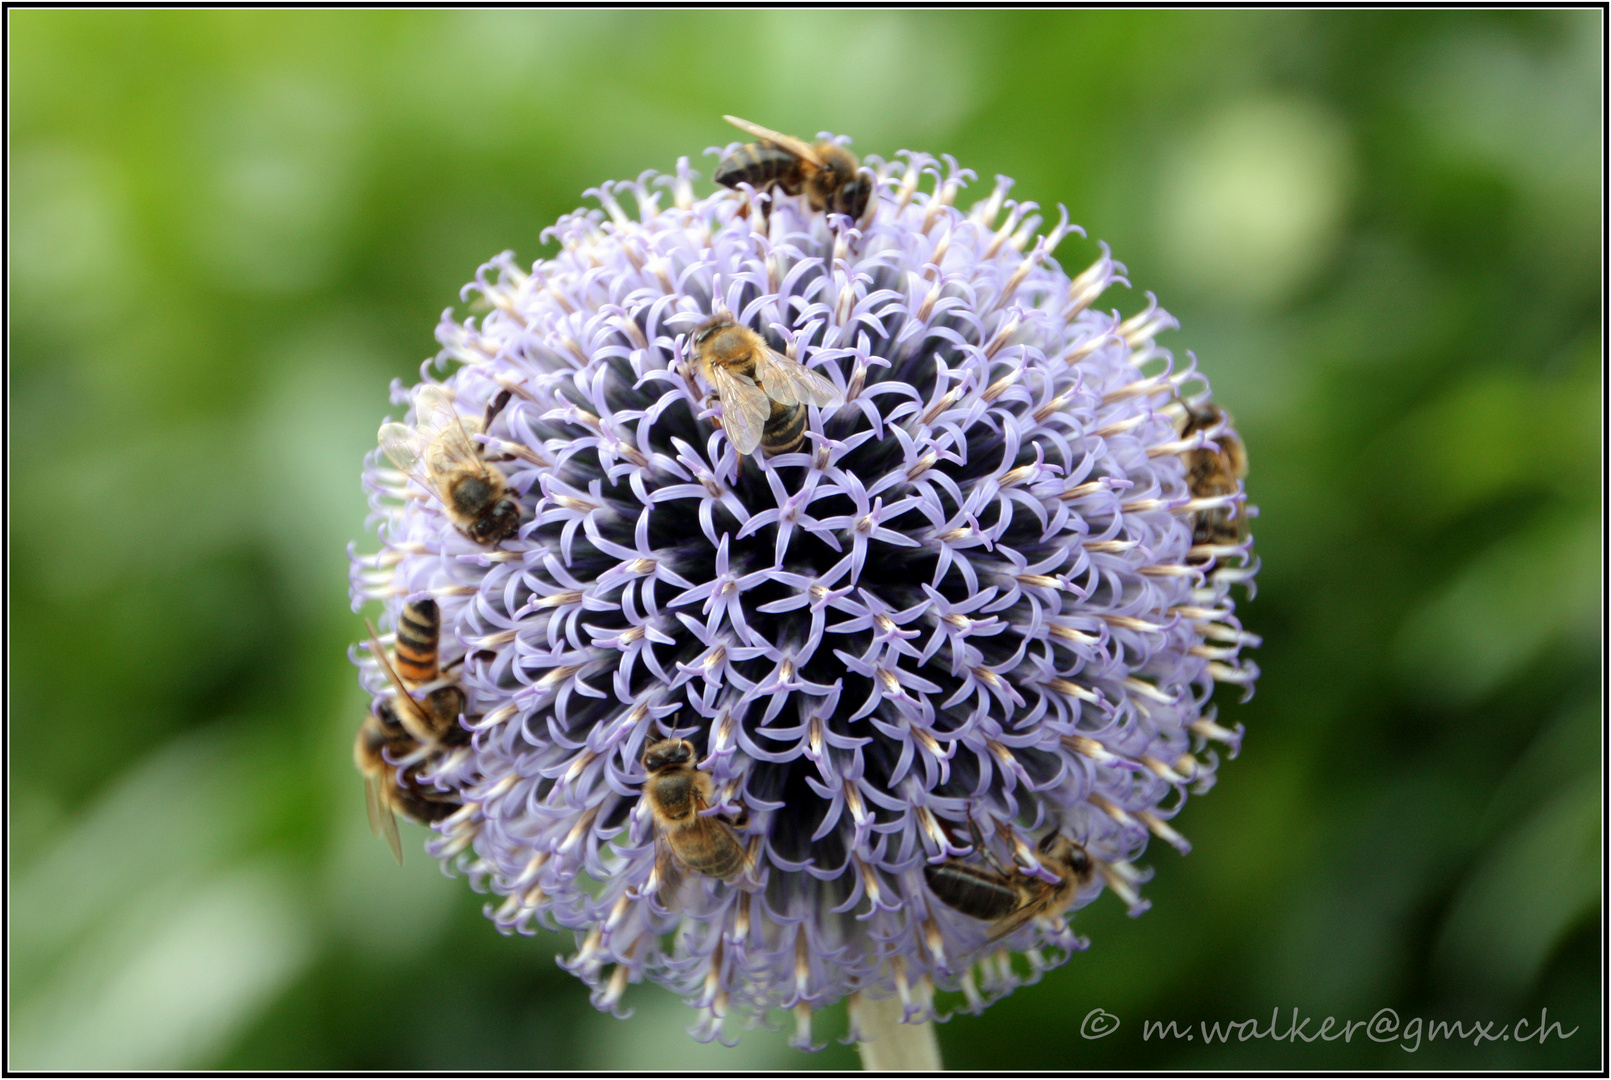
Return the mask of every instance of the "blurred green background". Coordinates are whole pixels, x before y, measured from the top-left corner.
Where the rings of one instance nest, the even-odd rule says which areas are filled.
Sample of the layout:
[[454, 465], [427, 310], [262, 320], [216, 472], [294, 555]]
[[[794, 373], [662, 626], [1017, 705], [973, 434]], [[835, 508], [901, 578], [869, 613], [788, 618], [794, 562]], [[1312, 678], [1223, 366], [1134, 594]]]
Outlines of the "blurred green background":
[[[1161, 343], [1194, 351], [1247, 438], [1262, 573], [1245, 621], [1265, 637], [1257, 699], [1222, 710], [1249, 728], [1245, 751], [1179, 821], [1196, 851], [1150, 850], [1152, 912], [1132, 921], [1108, 895], [1077, 917], [1091, 951], [989, 1010], [939, 1029], [948, 1065], [963, 1068], [1596, 1067], [1600, 1051], [1601, 13], [1053, 12], [1004, 13], [84, 12], [11, 10], [10, 1063], [14, 1068], [853, 1068], [845, 1045], [808, 1057], [765, 1030], [726, 1050], [682, 1035], [693, 1014], [660, 988], [635, 987], [631, 1021], [601, 1017], [553, 960], [566, 942], [499, 938], [464, 882], [444, 879], [409, 826], [404, 870], [368, 832], [349, 746], [365, 706], [344, 650], [362, 631], [347, 602], [346, 542], [368, 549], [358, 474], [396, 375], [413, 381], [440, 313], [486, 257], [551, 255], [538, 233], [601, 179], [631, 177], [734, 138], [725, 111], [798, 133], [848, 132], [861, 153], [950, 152], [983, 176], [1016, 176], [1016, 197], [1066, 204], [1093, 239], [1065, 241], [1057, 256], [1076, 273], [1107, 239], [1138, 287], [1103, 298], [1130, 314], [1153, 289], [1184, 326]], [[1398, 1044], [1147, 1041], [1143, 1020], [1367, 1019], [1383, 1007], [1430, 1019], [1535, 1023], [1541, 1009], [1577, 1034], [1545, 1043]], [[1105, 1040], [1080, 1039], [1079, 1020], [1098, 1006], [1122, 1020]]]

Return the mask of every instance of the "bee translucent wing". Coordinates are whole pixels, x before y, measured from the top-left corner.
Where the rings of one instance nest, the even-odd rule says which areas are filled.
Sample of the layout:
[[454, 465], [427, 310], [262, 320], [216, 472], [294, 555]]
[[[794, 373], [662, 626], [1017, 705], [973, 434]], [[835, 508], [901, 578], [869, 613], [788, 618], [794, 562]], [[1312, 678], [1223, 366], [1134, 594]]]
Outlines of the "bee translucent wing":
[[737, 865], [727, 873], [717, 873], [713, 867], [702, 867], [702, 873], [722, 881], [732, 881], [742, 876], [748, 871], [750, 864], [747, 848], [735, 829], [726, 821], [718, 817], [700, 815], [683, 827], [687, 832], [695, 834], [697, 850], [706, 853], [734, 851], [738, 853]]
[[719, 819], [712, 819], [729, 837], [740, 853], [740, 861], [738, 871], [722, 880], [731, 881], [749, 877], [754, 867], [754, 859], [749, 846], [736, 828], [726, 821]]
[[372, 776], [364, 775], [366, 809], [368, 819], [372, 832], [378, 836], [381, 832], [381, 816], [383, 809], [379, 803], [379, 796]]
[[[451, 397], [439, 387], [430, 384], [420, 387], [415, 396], [416, 425], [422, 432], [437, 433], [456, 425], [462, 425], [466, 423], [459, 415]], [[478, 431], [479, 421], [469, 421]]]
[[470, 437], [480, 431], [480, 420], [465, 420], [458, 415], [451, 401], [444, 392], [433, 386], [424, 386], [416, 395], [416, 417], [419, 430], [432, 437], [422, 455], [427, 469], [434, 475], [461, 465], [484, 471], [482, 448]]
[[784, 405], [812, 404], [821, 407], [839, 404], [841, 400], [839, 391], [827, 378], [772, 350], [766, 348], [759, 356], [756, 367], [756, 376], [770, 398]]
[[384, 796], [378, 785], [384, 780], [371, 776], [365, 776], [366, 803], [372, 832], [384, 839], [399, 865], [404, 864], [401, 841], [394, 814], [384, 800]]
[[760, 444], [763, 429], [770, 412], [770, 404], [766, 393], [752, 382], [733, 373], [718, 365], [712, 365], [712, 382], [722, 402], [722, 421], [724, 430], [740, 454], [752, 454]]
[[658, 883], [655, 896], [658, 903], [669, 911], [676, 909], [677, 896], [681, 889], [684, 879], [681, 867], [667, 843], [657, 830], [656, 835], [656, 874]]
[[394, 689], [397, 698], [403, 707], [398, 710], [398, 718], [410, 736], [425, 745], [436, 741], [431, 732], [429, 716], [422, 705], [411, 696], [406, 685], [390, 662], [384, 649], [379, 642], [374, 626], [366, 621], [370, 634], [370, 645], [371, 653], [385, 672]]
[[379, 444], [385, 454], [397, 468], [409, 474], [425, 480], [421, 468], [426, 442], [417, 431], [402, 423], [390, 422], [381, 426], [378, 433]]
[[824, 165], [824, 161], [811, 144], [792, 136], [786, 135], [731, 115], [724, 115], [723, 119], [748, 134], [774, 144], [787, 151], [820, 167]]
[[1031, 921], [1037, 912], [1033, 904], [1010, 914], [998, 923], [995, 929], [987, 939], [985, 944], [994, 944], [1010, 936]]

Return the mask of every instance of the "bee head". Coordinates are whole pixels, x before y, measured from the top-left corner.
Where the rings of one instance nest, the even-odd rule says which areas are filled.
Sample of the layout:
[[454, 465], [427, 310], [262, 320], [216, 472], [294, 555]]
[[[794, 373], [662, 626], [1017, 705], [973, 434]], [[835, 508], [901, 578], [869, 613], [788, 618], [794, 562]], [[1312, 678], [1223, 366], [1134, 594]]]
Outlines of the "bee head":
[[865, 212], [872, 188], [871, 184], [865, 176], [857, 176], [839, 188], [835, 195], [830, 209], [847, 215], [858, 222]]
[[520, 522], [520, 508], [518, 503], [508, 498], [499, 501], [490, 513], [476, 520], [469, 529], [469, 537], [477, 543], [485, 545], [495, 544], [513, 534], [518, 530]]
[[647, 748], [642, 759], [643, 768], [652, 773], [673, 766], [685, 764], [694, 758], [694, 747], [686, 740], [668, 739], [655, 743]]
[[735, 321], [729, 313], [722, 312], [713, 315], [697, 328], [692, 337], [692, 343], [697, 347], [702, 346], [713, 336], [723, 330], [736, 325]]
[[1040, 853], [1049, 861], [1065, 868], [1076, 878], [1084, 880], [1091, 871], [1091, 861], [1084, 847], [1076, 842], [1054, 831], [1042, 839], [1038, 846]]

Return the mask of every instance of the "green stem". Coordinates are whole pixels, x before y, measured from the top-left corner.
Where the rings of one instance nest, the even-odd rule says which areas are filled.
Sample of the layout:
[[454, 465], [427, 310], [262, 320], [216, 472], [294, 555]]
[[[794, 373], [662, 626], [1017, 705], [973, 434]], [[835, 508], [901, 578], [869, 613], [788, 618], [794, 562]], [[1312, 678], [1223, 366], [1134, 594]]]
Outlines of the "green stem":
[[908, 1071], [938, 1071], [942, 1069], [939, 1050], [932, 1022], [903, 1023], [904, 1008], [898, 996], [875, 1001], [859, 994], [849, 1002], [853, 1022], [862, 1040], [858, 1044], [864, 1071], [875, 1072]]

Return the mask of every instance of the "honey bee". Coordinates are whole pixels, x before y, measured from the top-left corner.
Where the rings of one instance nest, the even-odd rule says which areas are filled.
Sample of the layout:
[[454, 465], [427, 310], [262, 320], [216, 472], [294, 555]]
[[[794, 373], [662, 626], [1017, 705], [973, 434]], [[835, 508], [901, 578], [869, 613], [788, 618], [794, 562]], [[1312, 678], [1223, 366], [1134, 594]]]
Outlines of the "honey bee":
[[[399, 813], [421, 825], [437, 821], [456, 811], [461, 804], [457, 796], [420, 782], [420, 774], [433, 763], [444, 749], [465, 745], [471, 734], [457, 722], [465, 707], [465, 693], [456, 683], [442, 680], [438, 664], [439, 612], [436, 602], [426, 599], [406, 604], [398, 623], [396, 667], [389, 661], [371, 626], [370, 647], [394, 688], [392, 696], [376, 705], [361, 725], [354, 746], [354, 762], [365, 780], [367, 810], [372, 830], [386, 841], [398, 862], [402, 863], [402, 847], [394, 817]], [[409, 674], [409, 681], [423, 687], [437, 681], [421, 700], [413, 697], [398, 667]]]
[[724, 819], [699, 813], [713, 805], [714, 790], [710, 775], [694, 767], [694, 746], [684, 739], [664, 739], [647, 747], [641, 761], [648, 774], [642, 790], [655, 824], [657, 848], [656, 870], [659, 881], [658, 897], [665, 905], [680, 883], [682, 868], [724, 881], [733, 881], [746, 871], [750, 861], [745, 848], [733, 826]]
[[803, 442], [808, 403], [823, 407], [840, 403], [839, 392], [827, 378], [770, 349], [760, 335], [736, 322], [730, 314], [716, 313], [693, 332], [694, 360], [701, 374], [712, 385], [723, 404], [722, 425], [740, 454], [750, 454], [759, 446], [768, 457], [792, 451]]
[[961, 913], [994, 923], [988, 944], [1007, 937], [1037, 917], [1059, 915], [1071, 905], [1081, 888], [1091, 880], [1093, 865], [1083, 846], [1055, 831], [1042, 839], [1038, 846], [1040, 864], [1060, 879], [1055, 885], [1016, 868], [1003, 868], [981, 841], [974, 845], [990, 864], [989, 869], [954, 860], [924, 866], [927, 883], [937, 899]]
[[392, 761], [407, 761], [420, 751], [421, 745], [398, 724], [395, 713], [383, 705], [367, 717], [361, 726], [354, 748], [355, 763], [365, 779], [367, 807], [371, 829], [385, 840], [397, 861], [402, 863], [402, 845], [395, 818], [398, 813], [417, 823], [430, 824], [440, 820], [459, 809], [462, 804], [456, 795], [419, 782], [419, 776], [424, 763], [396, 764]]
[[858, 159], [842, 147], [829, 142], [819, 142], [814, 145], [727, 114], [724, 119], [761, 142], [745, 144], [718, 164], [713, 177], [715, 182], [732, 188], [745, 181], [760, 189], [775, 185], [792, 196], [803, 192], [812, 210], [845, 214], [857, 221], [863, 216], [872, 190], [870, 182], [858, 173]]
[[424, 483], [440, 499], [454, 525], [473, 542], [491, 547], [515, 532], [520, 524], [521, 508], [503, 474], [487, 462], [484, 450], [471, 436], [485, 431], [510, 398], [510, 391], [502, 391], [489, 405], [482, 421], [460, 419], [449, 397], [436, 386], [424, 386], [416, 397], [416, 426], [393, 422], [382, 425], [377, 436], [382, 450], [398, 468]]
[[[1185, 451], [1182, 455], [1189, 490], [1195, 499], [1235, 494], [1247, 473], [1247, 456], [1242, 443], [1230, 427], [1230, 417], [1212, 402], [1196, 406], [1183, 402], [1185, 415], [1180, 427], [1180, 436], [1185, 437], [1217, 426], [1223, 429], [1211, 437], [1220, 449], [1203, 448]], [[1234, 544], [1246, 539], [1248, 528], [1247, 507], [1223, 506], [1197, 512], [1193, 517], [1193, 545]]]

